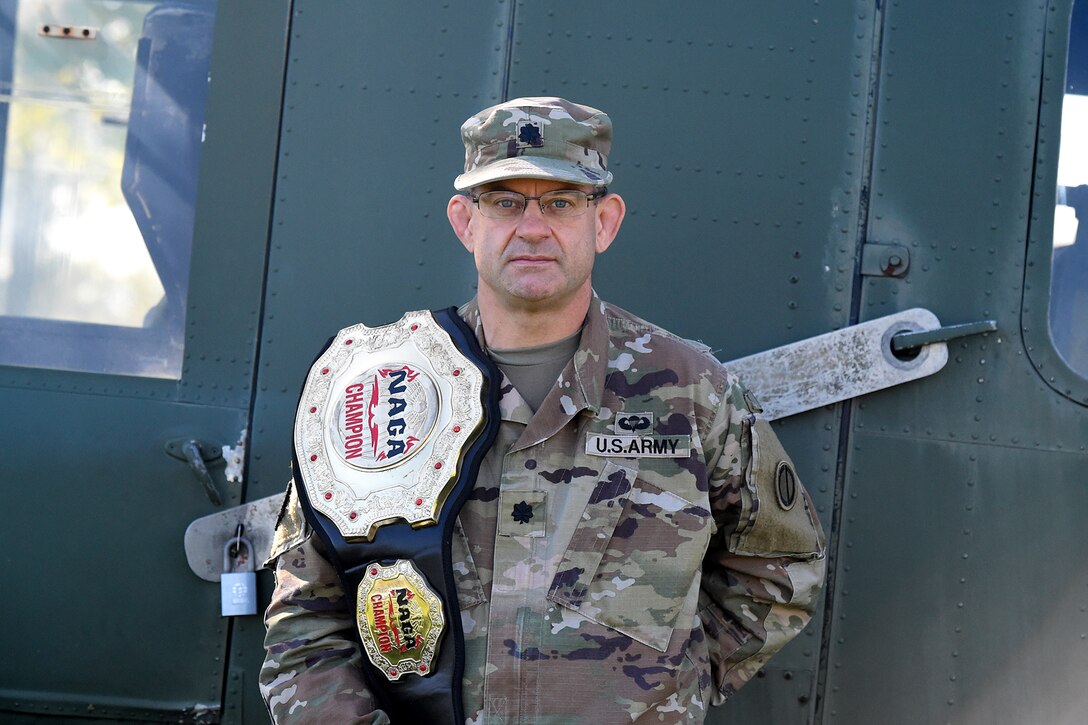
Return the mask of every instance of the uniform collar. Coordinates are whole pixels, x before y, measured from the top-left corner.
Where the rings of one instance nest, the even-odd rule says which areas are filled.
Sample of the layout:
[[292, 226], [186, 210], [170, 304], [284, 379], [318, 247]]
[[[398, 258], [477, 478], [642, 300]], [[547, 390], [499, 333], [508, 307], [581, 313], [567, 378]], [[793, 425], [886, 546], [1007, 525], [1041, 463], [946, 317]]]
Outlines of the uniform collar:
[[[502, 419], [523, 424], [527, 427], [512, 450], [533, 445], [553, 435], [583, 410], [596, 414], [600, 409], [607, 368], [609, 345], [609, 330], [603, 302], [593, 293], [578, 348], [550, 392], [534, 415], [504, 374], [501, 388], [500, 411]], [[487, 349], [477, 300], [473, 298], [459, 309], [459, 314], [474, 331], [482, 348]]]

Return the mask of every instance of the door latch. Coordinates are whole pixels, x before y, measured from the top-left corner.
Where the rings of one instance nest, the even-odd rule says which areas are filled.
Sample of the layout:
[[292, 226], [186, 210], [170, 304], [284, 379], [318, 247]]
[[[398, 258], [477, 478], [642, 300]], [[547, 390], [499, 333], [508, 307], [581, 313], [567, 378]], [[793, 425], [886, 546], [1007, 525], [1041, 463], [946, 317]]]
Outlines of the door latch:
[[996, 331], [998, 327], [997, 320], [984, 320], [976, 322], [945, 326], [930, 330], [896, 333], [891, 339], [891, 347], [894, 353], [906, 353], [929, 344], [948, 341], [957, 338]]
[[222, 460], [222, 448], [218, 445], [189, 438], [173, 439], [165, 444], [165, 450], [168, 455], [186, 461], [202, 486], [210, 502], [216, 506], [222, 506], [222, 500], [206, 464]]

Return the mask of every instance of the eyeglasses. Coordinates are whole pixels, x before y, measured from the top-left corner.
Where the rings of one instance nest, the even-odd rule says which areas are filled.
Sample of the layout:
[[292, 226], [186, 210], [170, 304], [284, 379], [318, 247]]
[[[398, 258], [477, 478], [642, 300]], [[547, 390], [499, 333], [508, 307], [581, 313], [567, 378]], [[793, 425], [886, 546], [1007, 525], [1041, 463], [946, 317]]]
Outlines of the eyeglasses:
[[554, 220], [565, 220], [583, 215], [588, 208], [589, 201], [605, 196], [608, 192], [604, 190], [591, 194], [576, 190], [561, 189], [546, 192], [538, 197], [529, 197], [517, 192], [502, 190], [487, 191], [480, 194], [471, 196], [472, 201], [477, 205], [483, 215], [489, 218], [504, 220], [513, 220], [521, 217], [529, 201], [538, 201], [541, 212], [546, 218]]

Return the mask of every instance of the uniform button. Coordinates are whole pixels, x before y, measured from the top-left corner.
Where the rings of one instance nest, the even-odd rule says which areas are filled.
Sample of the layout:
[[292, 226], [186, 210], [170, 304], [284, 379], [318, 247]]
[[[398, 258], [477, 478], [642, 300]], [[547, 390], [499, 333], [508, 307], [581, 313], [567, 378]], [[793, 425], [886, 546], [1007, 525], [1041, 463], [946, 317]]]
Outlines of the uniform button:
[[534, 470], [537, 466], [537, 462], [533, 459], [526, 460], [524, 465], [526, 469], [530, 470]]

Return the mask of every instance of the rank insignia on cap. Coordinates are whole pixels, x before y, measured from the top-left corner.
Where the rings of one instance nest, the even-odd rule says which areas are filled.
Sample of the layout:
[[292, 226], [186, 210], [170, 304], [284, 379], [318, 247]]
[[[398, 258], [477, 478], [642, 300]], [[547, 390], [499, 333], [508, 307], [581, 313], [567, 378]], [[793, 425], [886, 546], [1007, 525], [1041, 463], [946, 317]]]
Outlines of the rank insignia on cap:
[[519, 147], [543, 147], [543, 124], [539, 122], [527, 121], [522, 121], [518, 127], [518, 135], [517, 139]]

